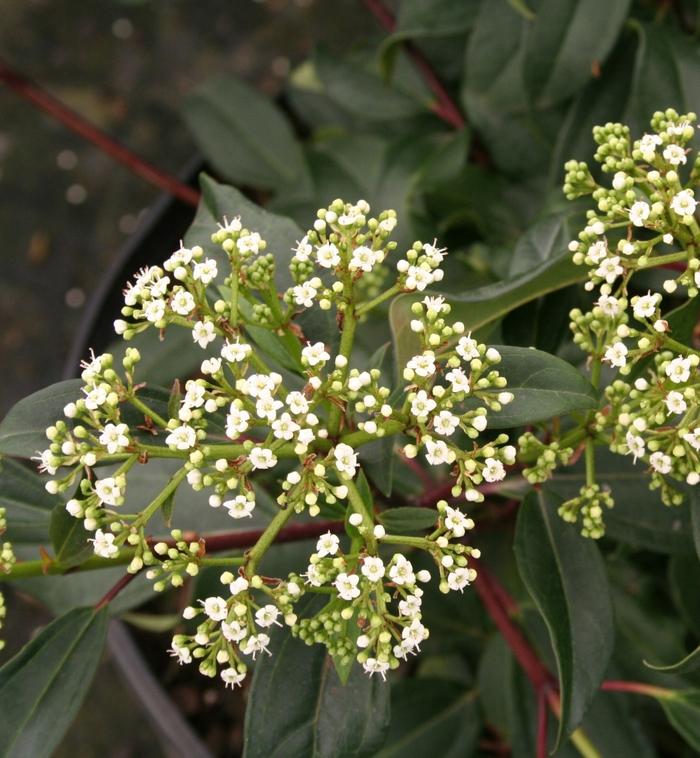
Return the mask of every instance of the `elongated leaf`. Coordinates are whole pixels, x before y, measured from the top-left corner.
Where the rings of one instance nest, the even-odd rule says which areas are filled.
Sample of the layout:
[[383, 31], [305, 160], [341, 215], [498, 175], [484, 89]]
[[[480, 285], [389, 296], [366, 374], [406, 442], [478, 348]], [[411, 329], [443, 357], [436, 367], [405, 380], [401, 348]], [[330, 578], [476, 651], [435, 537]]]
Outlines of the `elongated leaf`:
[[669, 562], [668, 571], [668, 579], [674, 603], [684, 621], [697, 637], [700, 638], [700, 593], [698, 589], [700, 585], [700, 562], [694, 553], [674, 555]]
[[14, 542], [39, 542], [47, 540], [51, 511], [62, 499], [58, 496], [47, 493], [39, 476], [25, 465], [10, 459], [0, 459], [0, 507], [5, 508], [7, 512], [8, 528], [6, 538]]
[[397, 507], [382, 512], [378, 517], [389, 533], [404, 533], [419, 532], [430, 528], [434, 528], [437, 523], [438, 513], [435, 509], [430, 508], [412, 507]]
[[477, 703], [476, 692], [468, 690], [454, 681], [420, 678], [403, 680], [392, 686], [391, 699], [392, 717], [385, 744], [381, 750], [374, 754], [375, 758], [402, 758], [406, 756], [421, 756], [434, 755], [443, 758], [461, 758], [472, 755], [482, 726], [482, 722]]
[[0, 454], [29, 458], [47, 447], [48, 443], [45, 432], [47, 427], [63, 416], [63, 409], [66, 404], [74, 401], [81, 396], [79, 378], [53, 384], [24, 398], [12, 407], [0, 424]]
[[[447, 298], [452, 307], [451, 318], [462, 321], [468, 330], [475, 330], [493, 322], [515, 308], [548, 293], [562, 288], [585, 278], [585, 272], [573, 264], [569, 252], [559, 257], [549, 259], [524, 274], [457, 295], [447, 294]], [[419, 295], [403, 295], [392, 302], [389, 316], [397, 364], [402, 365], [418, 351], [419, 341], [410, 328], [412, 303], [428, 294], [446, 294], [432, 292]]]
[[207, 82], [189, 95], [185, 102], [183, 114], [200, 148], [217, 170], [234, 182], [267, 189], [275, 189], [281, 186], [308, 182], [308, 174], [300, 147], [286, 118], [267, 97], [232, 75]]
[[389, 715], [389, 686], [378, 677], [367, 677], [357, 665], [353, 669], [345, 686], [341, 684], [331, 660], [320, 646], [308, 646], [284, 632], [271, 635], [274, 657], [265, 656], [257, 662], [251, 688], [245, 726], [244, 758], [287, 758], [293, 756], [332, 758], [373, 755], [383, 741]]
[[66, 568], [78, 565], [93, 553], [92, 547], [88, 541], [91, 535], [83, 526], [83, 521], [70, 515], [65, 508], [65, 504], [61, 502], [56, 505], [51, 515], [49, 534], [54, 552], [56, 561]]
[[685, 674], [700, 669], [700, 647], [697, 648], [681, 660], [673, 664], [661, 665], [657, 665], [644, 661], [644, 664], [649, 668], [664, 673]]
[[700, 558], [700, 493], [698, 493], [697, 489], [693, 489], [689, 497], [689, 503], [691, 515], [691, 521], [693, 541], [699, 558]]
[[675, 691], [670, 697], [657, 698], [670, 722], [691, 747], [700, 752], [700, 690]]
[[527, 496], [520, 507], [515, 538], [515, 553], [521, 577], [544, 619], [556, 659], [560, 685], [562, 712], [557, 744], [580, 724], [603, 678], [613, 648], [614, 632], [611, 603], [604, 564], [595, 542], [581, 538], [575, 529], [561, 520], [556, 511], [561, 499], [551, 493], [541, 491]]
[[595, 408], [598, 403], [595, 390], [588, 380], [574, 367], [555, 356], [534, 349], [510, 346], [495, 346], [503, 358], [497, 369], [508, 381], [507, 389], [514, 394], [514, 400], [499, 412], [489, 415], [489, 427], [498, 429], [532, 423], [574, 411]]
[[108, 616], [105, 609], [96, 613], [90, 607], [71, 611], [50, 624], [12, 659], [0, 669], [0, 755], [37, 757], [50, 756], [79, 709], [101, 657], [105, 636]]
[[580, 89], [591, 77], [594, 66], [599, 66], [606, 58], [617, 39], [628, 12], [630, 0], [618, 0], [614, 3], [607, 0], [543, 0], [539, 4], [536, 17], [529, 32], [524, 59], [524, 81], [530, 95], [539, 105], [548, 105], [560, 101]]

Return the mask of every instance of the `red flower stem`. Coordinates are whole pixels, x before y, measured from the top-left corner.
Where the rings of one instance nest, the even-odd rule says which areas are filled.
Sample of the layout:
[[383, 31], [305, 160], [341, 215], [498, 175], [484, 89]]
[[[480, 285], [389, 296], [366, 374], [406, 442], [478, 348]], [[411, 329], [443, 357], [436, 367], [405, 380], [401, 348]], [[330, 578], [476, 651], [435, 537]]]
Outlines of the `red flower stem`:
[[538, 711], [537, 716], [536, 756], [536, 758], [547, 758], [547, 737], [548, 715], [548, 705], [547, 701], [546, 688], [542, 688], [538, 693], [537, 702]]
[[111, 602], [137, 575], [137, 573], [127, 573], [118, 580], [94, 606], [94, 610], [98, 611]]
[[537, 692], [541, 691], [553, 682], [553, 677], [540, 660], [535, 651], [511, 618], [508, 609], [517, 609], [516, 604], [497, 580], [482, 564], [478, 571], [478, 575], [474, 586], [492, 620], [500, 632]]
[[176, 177], [157, 168], [99, 129], [19, 72], [0, 59], [0, 81], [21, 97], [59, 122], [78, 135], [94, 145], [103, 152], [124, 165], [134, 174], [187, 204], [196, 207], [199, 201], [199, 192], [183, 183]]
[[604, 691], [614, 691], [625, 692], [644, 695], [652, 697], [664, 698], [668, 696], [671, 690], [640, 682], [616, 680], [606, 680], [601, 685], [600, 689]]
[[[466, 125], [466, 120], [437, 75], [431, 64], [419, 49], [412, 42], [406, 41], [401, 43], [436, 99], [431, 108], [438, 117], [455, 128], [460, 129]], [[381, 0], [363, 0], [365, 5], [384, 29], [392, 34], [396, 27], [395, 18], [391, 11], [387, 8]]]

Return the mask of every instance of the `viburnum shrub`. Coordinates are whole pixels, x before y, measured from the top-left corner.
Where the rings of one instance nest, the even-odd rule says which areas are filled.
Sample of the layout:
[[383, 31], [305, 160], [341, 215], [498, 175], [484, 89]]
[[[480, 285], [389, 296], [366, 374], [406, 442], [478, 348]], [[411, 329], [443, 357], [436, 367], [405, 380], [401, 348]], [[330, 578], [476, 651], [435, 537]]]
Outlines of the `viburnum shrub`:
[[[183, 114], [211, 169], [248, 194], [203, 175], [196, 217], [171, 232], [174, 240], [125, 286], [113, 344], [96, 342], [75, 377], [19, 401], [0, 424], [0, 572], [10, 590], [0, 600], [0, 623], [12, 621], [5, 657], [17, 646], [23, 596], [35, 598], [56, 617], [0, 668], [0, 756], [51, 756], [80, 707], [103, 654], [110, 618], [134, 625], [150, 654], [147, 664], [115, 633], [109, 651], [127, 669], [142, 706], [183, 754], [197, 740], [157, 688], [186, 689], [201, 706], [196, 718], [215, 754], [262, 758], [437, 756], [692, 756], [700, 752], [700, 403], [700, 229], [696, 218], [700, 172], [693, 98], [700, 89], [696, 4], [586, 0], [400, 0], [396, 18], [380, 0], [364, 1], [388, 32], [366, 56], [320, 49], [294, 69], [278, 105], [232, 76], [206, 82], [186, 97]], [[175, 184], [179, 197], [196, 204], [197, 191]], [[98, 714], [122, 728], [120, 711]]]

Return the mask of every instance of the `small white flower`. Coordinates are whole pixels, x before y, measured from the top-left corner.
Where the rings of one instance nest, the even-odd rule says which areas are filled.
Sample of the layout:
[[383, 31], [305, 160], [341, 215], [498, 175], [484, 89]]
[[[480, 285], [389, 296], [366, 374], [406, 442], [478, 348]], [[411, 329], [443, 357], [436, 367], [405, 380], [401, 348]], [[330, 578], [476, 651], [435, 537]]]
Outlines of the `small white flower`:
[[641, 139], [638, 146], [644, 160], [650, 162], [654, 160], [656, 147], [662, 144], [662, 140], [660, 136], [655, 134], [645, 134]]
[[434, 311], [439, 314], [442, 310], [445, 303], [445, 298], [440, 296], [433, 296], [435, 297], [426, 296], [422, 302], [425, 306], [427, 310]]
[[297, 391], [291, 391], [286, 398], [286, 402], [292, 414], [296, 415], [300, 415], [308, 413], [309, 407], [309, 403], [301, 392]]
[[446, 528], [450, 530], [456, 538], [463, 537], [467, 530], [474, 527], [474, 522], [466, 516], [458, 509], [447, 506], [445, 510], [444, 523]]
[[236, 596], [246, 591], [249, 587], [249, 583], [244, 577], [238, 576], [234, 581], [229, 584], [229, 589], [231, 596]]
[[634, 226], [643, 227], [650, 215], [651, 209], [648, 203], [644, 201], [638, 201], [633, 203], [629, 210], [629, 217], [630, 221]]
[[241, 673], [233, 668], [230, 667], [222, 670], [220, 676], [224, 683], [225, 687], [235, 688], [236, 686], [240, 686], [246, 677], [246, 673]]
[[94, 547], [94, 551], [97, 556], [110, 559], [116, 557], [119, 552], [118, 546], [114, 544], [116, 535], [110, 532], [105, 532], [100, 529], [96, 530], [94, 539], [89, 539], [88, 541], [92, 542]]
[[313, 249], [308, 240], [308, 236], [304, 236], [301, 241], [297, 242], [296, 247], [293, 248], [294, 254], [293, 258], [300, 262], [304, 262], [308, 261]]
[[270, 641], [269, 635], [262, 633], [256, 635], [251, 635], [245, 642], [241, 649], [242, 652], [247, 655], [252, 655], [254, 661], [258, 652], [265, 652], [270, 656], [271, 654], [267, 647]]
[[624, 269], [620, 264], [620, 260], [619, 256], [614, 256], [605, 259], [595, 271], [595, 275], [605, 280], [609, 284], [613, 284], [616, 278], [624, 273]]
[[250, 414], [245, 410], [240, 408], [235, 402], [231, 404], [229, 412], [226, 419], [226, 435], [231, 439], [236, 439], [249, 428]]
[[94, 490], [100, 502], [105, 505], [116, 506], [122, 502], [123, 494], [123, 490], [116, 477], [107, 477], [95, 481], [94, 486]]
[[428, 438], [425, 444], [426, 450], [425, 457], [430, 464], [436, 466], [445, 463], [452, 463], [455, 459], [455, 454], [442, 439], [437, 441]]
[[436, 408], [436, 402], [428, 396], [425, 390], [421, 390], [416, 393], [411, 403], [411, 414], [418, 419], [426, 419], [431, 412]]
[[214, 375], [220, 371], [222, 363], [220, 358], [216, 357], [212, 358], [206, 359], [202, 362], [200, 369], [203, 375]]
[[188, 380], [186, 383], [186, 392], [184, 397], [182, 403], [189, 408], [197, 408], [203, 406], [205, 401], [206, 389], [204, 386], [193, 380]]
[[646, 450], [644, 441], [642, 437], [630, 431], [628, 431], [625, 438], [626, 443], [629, 453], [633, 455], [633, 460], [636, 464], [637, 459], [644, 456]]
[[435, 359], [435, 355], [433, 351], [426, 351], [420, 355], [414, 356], [407, 362], [406, 367], [407, 369], [411, 370], [420, 377], [426, 378], [433, 375], [436, 370]]
[[453, 591], [458, 591], [462, 592], [466, 586], [470, 585], [470, 573], [468, 569], [459, 567], [449, 573], [447, 579], [448, 587]]
[[260, 234], [256, 232], [253, 232], [242, 236], [236, 241], [236, 246], [238, 250], [243, 256], [254, 255], [258, 253], [263, 242]]
[[302, 359], [310, 366], [315, 366], [319, 364], [323, 364], [330, 359], [330, 355], [326, 350], [324, 345], [321, 341], [313, 344], [309, 343], [302, 350]]
[[123, 423], [117, 424], [107, 423], [99, 439], [100, 444], [106, 447], [108, 454], [116, 454], [129, 445], [128, 426]]
[[687, 157], [684, 148], [675, 144], [671, 144], [666, 146], [663, 152], [664, 159], [675, 166], [687, 164]]
[[259, 418], [264, 419], [271, 423], [275, 420], [277, 411], [283, 407], [283, 403], [270, 395], [266, 394], [260, 396], [256, 402], [256, 413]]
[[682, 393], [677, 391], [670, 391], [665, 399], [666, 406], [670, 414], [682, 414], [686, 412], [687, 408], [687, 404]]
[[686, 357], [678, 356], [667, 364], [665, 371], [666, 375], [675, 383], [682, 383], [687, 382], [690, 377], [691, 365], [690, 359]]
[[340, 262], [340, 255], [337, 247], [332, 243], [325, 243], [317, 248], [316, 255], [316, 259], [319, 265], [329, 269], [338, 266]]
[[672, 461], [670, 456], [666, 455], [659, 451], [651, 454], [649, 461], [653, 469], [660, 474], [669, 474], [672, 468]]
[[469, 393], [470, 389], [469, 378], [461, 368], [455, 368], [446, 374], [446, 378], [450, 383], [452, 387], [452, 391], [455, 393], [461, 393], [459, 392]]
[[192, 333], [193, 341], [203, 349], [207, 347], [216, 337], [216, 332], [214, 324], [210, 321], [196, 321], [192, 328]]
[[294, 302], [298, 305], [308, 308], [312, 307], [314, 299], [318, 293], [318, 289], [312, 285], [310, 281], [292, 287], [292, 295]]
[[181, 289], [174, 294], [170, 304], [173, 311], [180, 315], [186, 316], [194, 310], [195, 306], [195, 300], [191, 293]]
[[628, 348], [621, 342], [617, 342], [607, 348], [604, 354], [603, 360], [609, 362], [611, 366], [618, 368], [625, 367], [627, 360]]
[[635, 300], [633, 307], [634, 314], [637, 319], [650, 318], [655, 314], [657, 304], [660, 299], [660, 295], [648, 292], [648, 294], [640, 297]]
[[482, 473], [483, 478], [488, 482], [495, 482], [503, 480], [506, 474], [504, 466], [499, 460], [490, 457], [485, 459], [484, 463], [485, 463]]
[[357, 460], [357, 455], [352, 447], [344, 443], [339, 443], [334, 449], [333, 453], [335, 460], [335, 467], [337, 471], [349, 477], [354, 477], [358, 465]]
[[476, 340], [471, 337], [471, 332], [467, 335], [460, 338], [456, 346], [456, 350], [463, 360], [468, 361], [479, 357], [478, 344]]
[[143, 311], [144, 318], [151, 323], [155, 324], [163, 319], [165, 315], [165, 308], [166, 310], [165, 300], [160, 299], [149, 300], [144, 306]]
[[[401, 586], [408, 585], [409, 587], [415, 585], [416, 579], [412, 564], [408, 561], [404, 555], [399, 553], [394, 555], [392, 561], [388, 574], [390, 579], [397, 585]], [[400, 611], [404, 615], [409, 615], [404, 613]]]
[[299, 431], [301, 427], [293, 420], [289, 413], [286, 412], [281, 415], [279, 419], [275, 420], [271, 425], [275, 438], [288, 441], [292, 439], [295, 433]]
[[421, 266], [416, 266], [410, 265], [406, 273], [405, 289], [423, 291], [434, 281], [434, 275], [429, 269]]
[[351, 271], [360, 270], [364, 272], [370, 272], [376, 263], [380, 261], [382, 256], [381, 251], [376, 251], [366, 246], [358, 246], [353, 252], [348, 267]]
[[82, 390], [85, 395], [85, 405], [88, 410], [96, 410], [106, 403], [109, 389], [108, 385], [101, 384], [90, 387], [85, 387]]
[[276, 606], [272, 604], [268, 604], [258, 609], [255, 615], [255, 620], [258, 626], [263, 628], [267, 628], [275, 624], [281, 626], [277, 619], [280, 613]]
[[334, 582], [334, 585], [341, 599], [350, 601], [356, 598], [360, 595], [360, 590], [358, 586], [359, 580], [359, 576], [354, 574], [350, 575], [344, 573], [339, 573]]
[[420, 643], [428, 637], [428, 631], [418, 619], [414, 619], [413, 622], [402, 630], [403, 644], [407, 650], [420, 649], [419, 647]]
[[598, 264], [607, 256], [608, 250], [606, 240], [599, 240], [590, 246], [587, 253], [587, 257], [590, 258], [593, 263]]
[[320, 568], [317, 564], [309, 564], [306, 573], [302, 575], [306, 577], [305, 583], [315, 587], [320, 587], [323, 583], [323, 575]]
[[205, 613], [212, 621], [224, 621], [228, 614], [228, 607], [226, 602], [222, 597], [217, 596], [207, 598], [203, 601], [199, 600], [203, 607]]
[[320, 557], [332, 556], [336, 554], [339, 548], [339, 537], [329, 531], [321, 536], [317, 541], [316, 552]]
[[207, 258], [200, 262], [194, 264], [193, 271], [193, 278], [201, 282], [206, 286], [212, 282], [218, 275], [217, 264], [214, 259]]
[[381, 558], [369, 556], [364, 559], [361, 569], [363, 575], [373, 582], [378, 582], [385, 576], [385, 567]]
[[252, 513], [255, 508], [255, 501], [249, 499], [243, 495], [238, 495], [231, 500], [227, 500], [222, 503], [222, 505], [227, 511], [230, 516], [235, 519], [248, 518], [252, 518]]
[[596, 304], [606, 317], [613, 318], [617, 316], [620, 312], [621, 308], [619, 300], [613, 296], [602, 294], [599, 298]]
[[411, 618], [419, 615], [421, 611], [421, 606], [422, 602], [421, 598], [415, 595], [408, 595], [404, 600], [400, 601], [398, 608], [399, 608], [399, 613], [403, 616]]
[[445, 436], [451, 436], [457, 428], [459, 424], [459, 418], [447, 410], [440, 411], [440, 413], [433, 417], [433, 429], [437, 434]]
[[166, 438], [165, 442], [169, 447], [173, 447], [178, 450], [188, 450], [196, 445], [197, 439], [195, 430], [189, 426], [184, 424], [173, 429]]
[[696, 210], [697, 202], [693, 196], [693, 190], [687, 189], [676, 194], [672, 199], [670, 205], [671, 209], [678, 215], [682, 217], [689, 216], [693, 216]]
[[384, 681], [386, 679], [386, 673], [389, 668], [389, 663], [385, 661], [381, 661], [370, 656], [363, 664], [363, 670], [371, 676], [376, 673], [380, 675]]
[[223, 359], [230, 363], [238, 363], [242, 362], [248, 358], [252, 351], [250, 344], [242, 343], [238, 340], [232, 343], [228, 341], [225, 343], [221, 350], [221, 355]]
[[700, 427], [696, 427], [692, 432], [683, 433], [681, 436], [683, 440], [689, 444], [695, 451], [700, 451]]
[[277, 462], [277, 458], [270, 449], [259, 447], [255, 447], [251, 449], [248, 457], [254, 469], [268, 469], [274, 467]]
[[173, 641], [171, 648], [167, 651], [172, 657], [177, 658], [178, 664], [182, 665], [190, 663], [192, 660], [191, 651], [187, 648], [178, 644]]

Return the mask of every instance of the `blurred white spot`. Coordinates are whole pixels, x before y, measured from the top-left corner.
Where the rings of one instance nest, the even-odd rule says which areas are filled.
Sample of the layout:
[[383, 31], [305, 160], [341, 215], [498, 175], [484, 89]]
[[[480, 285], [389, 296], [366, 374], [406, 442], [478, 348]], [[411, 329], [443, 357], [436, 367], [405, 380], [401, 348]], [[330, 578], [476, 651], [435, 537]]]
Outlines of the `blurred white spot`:
[[80, 288], [76, 287], [68, 290], [65, 294], [65, 301], [67, 306], [71, 308], [79, 308], [84, 305], [86, 298], [85, 292]]
[[75, 205], [82, 204], [87, 198], [88, 194], [86, 189], [83, 185], [75, 183], [68, 187], [65, 196], [68, 203]]
[[134, 29], [132, 22], [127, 18], [118, 18], [112, 25], [112, 33], [117, 39], [124, 40], [128, 39], [132, 36]]
[[56, 161], [58, 167], [63, 170], [70, 170], [76, 167], [78, 160], [77, 154], [72, 150], [68, 149], [64, 149], [57, 154]]

